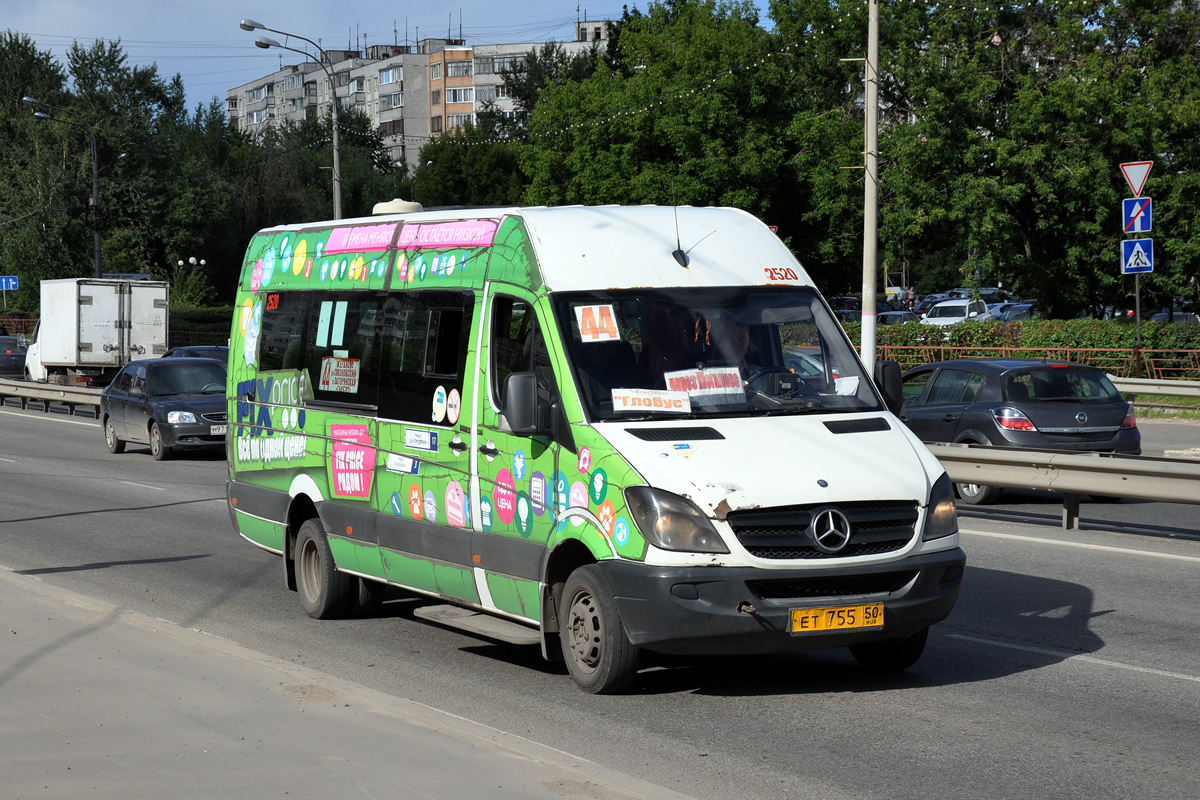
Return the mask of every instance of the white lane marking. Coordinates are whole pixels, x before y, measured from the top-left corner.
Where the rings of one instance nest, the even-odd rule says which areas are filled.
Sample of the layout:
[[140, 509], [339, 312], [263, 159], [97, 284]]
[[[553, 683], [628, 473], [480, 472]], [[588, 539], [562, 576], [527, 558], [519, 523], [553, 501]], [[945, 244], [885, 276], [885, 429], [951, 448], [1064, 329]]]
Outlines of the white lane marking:
[[144, 488], [153, 490], [158, 491], [165, 491], [165, 487], [159, 487], [142, 484], [128, 481], [120, 481], [120, 483], [140, 488]]
[[83, 425], [97, 427], [99, 426], [98, 421], [92, 422], [85, 422], [53, 416], [39, 415], [9, 411], [0, 411], [1, 414], [36, 420], [63, 422], [71, 424]]
[[0, 457], [0, 461], [2, 461], [8, 463], [18, 463], [14, 460]]
[[1200, 557], [1165, 553], [1084, 543], [1055, 540], [1020, 535], [960, 529], [960, 533], [993, 538], [1009, 539], [1044, 544], [1134, 555], [1165, 559], [1200, 563]]
[[1013, 644], [989, 639], [974, 637], [951, 633], [946, 635], [950, 638], [976, 643], [1017, 650], [1069, 660], [1074, 660], [1147, 674], [1200, 683], [1200, 676], [1185, 674], [1138, 666], [1097, 658], [1068, 651]]

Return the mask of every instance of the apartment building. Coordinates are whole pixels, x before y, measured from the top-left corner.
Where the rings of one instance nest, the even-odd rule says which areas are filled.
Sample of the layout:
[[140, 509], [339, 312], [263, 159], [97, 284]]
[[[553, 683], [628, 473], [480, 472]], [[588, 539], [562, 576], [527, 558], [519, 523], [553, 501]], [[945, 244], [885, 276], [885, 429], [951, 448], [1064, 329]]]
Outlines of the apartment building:
[[[487, 108], [510, 116], [515, 109], [503, 86], [502, 71], [519, 65], [529, 51], [543, 47], [543, 42], [467, 45], [464, 39], [425, 38], [412, 45], [371, 45], [362, 50], [325, 50], [321, 64], [305, 60], [229, 90], [226, 99], [228, 125], [261, 136], [269, 127], [327, 115], [335, 94], [342, 107], [362, 110], [383, 135], [392, 162], [413, 165], [420, 147], [434, 137], [475, 123], [477, 113]], [[570, 53], [604, 42], [608, 21], [578, 21], [575, 41], [559, 43]]]

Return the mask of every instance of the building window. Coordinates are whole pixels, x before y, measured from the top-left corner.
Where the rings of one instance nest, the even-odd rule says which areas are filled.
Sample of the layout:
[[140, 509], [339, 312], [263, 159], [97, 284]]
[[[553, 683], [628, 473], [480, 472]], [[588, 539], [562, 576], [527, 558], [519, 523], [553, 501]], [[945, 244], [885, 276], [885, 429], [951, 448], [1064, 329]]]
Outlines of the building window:
[[517, 69], [524, 64], [523, 56], [515, 55], [513, 56], [504, 56], [494, 57], [492, 61], [493, 72], [498, 74], [506, 70], [511, 72]]
[[441, 90], [432, 90], [431, 95], [431, 105], [437, 105], [441, 104]]
[[303, 75], [298, 74], [287, 75], [283, 82], [283, 87], [284, 91], [290, 91], [302, 88], [303, 79]]
[[380, 110], [387, 110], [403, 107], [403, 93], [399, 92], [388, 95], [382, 95], [380, 103]]
[[472, 112], [468, 114], [449, 114], [446, 118], [446, 125], [448, 130], [452, 130], [461, 128], [468, 124], [474, 124], [475, 120], [475, 116]]
[[474, 87], [465, 87], [463, 88], [446, 88], [446, 103], [465, 103], [474, 101]]
[[601, 28], [598, 26], [594, 28], [593, 35], [593, 40], [598, 41], [602, 38], [601, 33]]
[[234, 111], [238, 109], [238, 100], [235, 98], [227, 98], [227, 110]]
[[363, 77], [358, 77], [349, 81], [349, 91], [354, 92], [361, 92], [365, 91], [365, 81]]
[[246, 94], [247, 103], [253, 103], [263, 101], [269, 96], [273, 96], [274, 84], [265, 84], [249, 91]]
[[581, 26], [578, 30], [578, 36], [577, 40], [583, 42], [587, 42], [587, 29]]
[[430, 65], [430, 80], [440, 80], [442, 77], [442, 64], [439, 62]]
[[484, 103], [494, 101], [496, 98], [496, 85], [482, 85], [477, 87], [476, 88], [476, 98], [479, 102]]
[[472, 75], [473, 62], [468, 60], [466, 61], [452, 61], [447, 63], [447, 77], [464, 77]]
[[401, 66], [380, 70], [379, 77], [380, 84], [390, 84], [394, 82], [402, 80], [403, 76], [403, 70]]
[[492, 59], [487, 57], [475, 58], [475, 74], [492, 74]]
[[431, 132], [437, 133], [442, 131], [442, 116], [435, 116], [431, 118]]

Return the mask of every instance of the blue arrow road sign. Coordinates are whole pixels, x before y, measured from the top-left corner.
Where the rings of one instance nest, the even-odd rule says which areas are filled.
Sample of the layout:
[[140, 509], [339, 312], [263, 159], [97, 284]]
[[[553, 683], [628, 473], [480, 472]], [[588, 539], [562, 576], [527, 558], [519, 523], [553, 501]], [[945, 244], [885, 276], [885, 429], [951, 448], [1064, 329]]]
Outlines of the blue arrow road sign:
[[1132, 239], [1121, 242], [1121, 254], [1122, 274], [1146, 273], [1153, 272], [1153, 239]]
[[14, 291], [18, 290], [18, 276], [0, 276], [0, 290], [9, 291]]
[[1125, 233], [1146, 233], [1152, 231], [1152, 200], [1148, 197], [1141, 198], [1130, 198], [1124, 199], [1122, 208], [1123, 228]]

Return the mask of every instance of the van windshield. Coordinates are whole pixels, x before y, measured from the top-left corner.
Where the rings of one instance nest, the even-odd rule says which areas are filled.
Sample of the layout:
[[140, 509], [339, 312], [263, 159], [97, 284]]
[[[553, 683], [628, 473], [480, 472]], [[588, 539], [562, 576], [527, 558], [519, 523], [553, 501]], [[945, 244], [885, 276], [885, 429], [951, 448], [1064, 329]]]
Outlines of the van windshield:
[[592, 420], [721, 417], [881, 410], [882, 404], [841, 329], [815, 290], [805, 286], [644, 289], [560, 293], [553, 296], [555, 314], [582, 402]]

